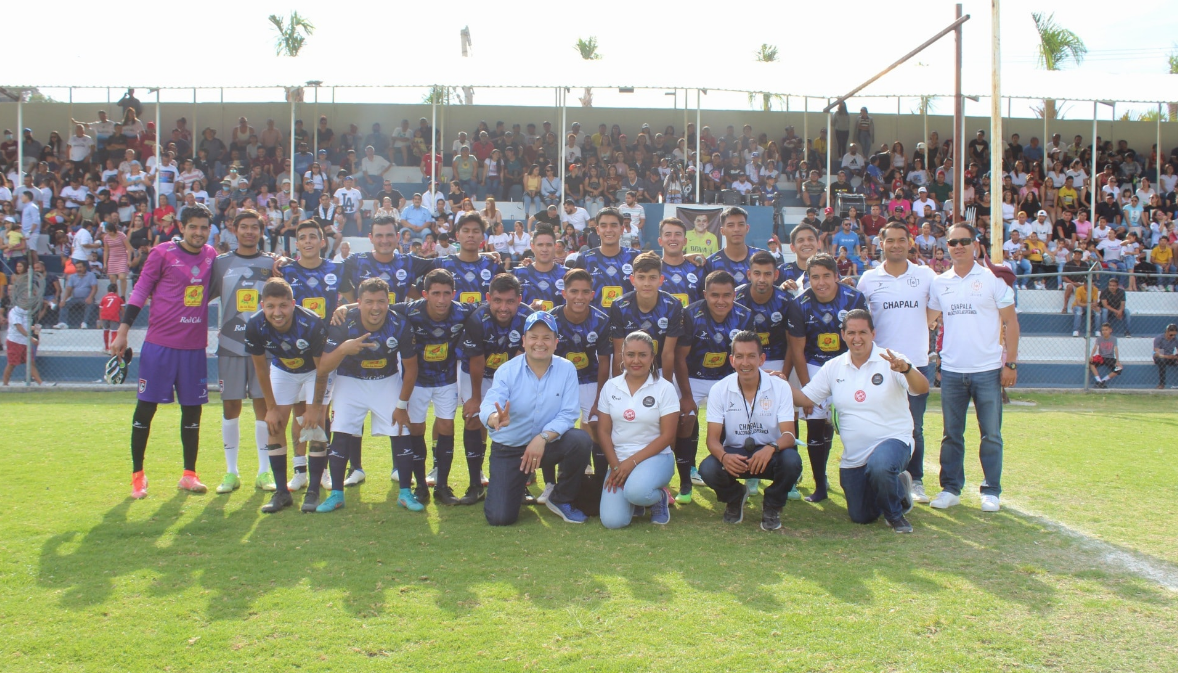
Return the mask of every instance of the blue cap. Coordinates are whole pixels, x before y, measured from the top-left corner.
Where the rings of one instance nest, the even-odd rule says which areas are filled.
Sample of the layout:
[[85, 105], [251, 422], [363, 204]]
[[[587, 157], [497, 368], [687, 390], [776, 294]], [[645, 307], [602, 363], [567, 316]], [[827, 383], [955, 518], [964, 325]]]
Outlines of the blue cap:
[[542, 323], [555, 333], [557, 332], [557, 325], [555, 319], [552, 314], [546, 311], [537, 311], [528, 316], [525, 322], [524, 329], [525, 332], [529, 331], [534, 326], [539, 323]]

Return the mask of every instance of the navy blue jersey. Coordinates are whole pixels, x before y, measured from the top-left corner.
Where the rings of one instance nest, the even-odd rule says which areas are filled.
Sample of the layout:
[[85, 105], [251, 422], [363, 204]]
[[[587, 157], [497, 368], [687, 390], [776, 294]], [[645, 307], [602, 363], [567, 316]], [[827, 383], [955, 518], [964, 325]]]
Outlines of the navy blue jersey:
[[855, 308], [868, 309], [865, 298], [859, 291], [841, 284], [837, 284], [837, 293], [830, 303], [819, 302], [811, 287], [804, 291], [795, 301], [788, 322], [788, 328], [790, 336], [806, 338], [804, 354], [807, 363], [819, 366], [845, 352], [847, 348], [841, 337], [842, 324], [847, 313]]
[[340, 292], [355, 292], [363, 280], [374, 277], [382, 278], [390, 286], [389, 303], [393, 304], [408, 298], [410, 288], [414, 286], [417, 278], [432, 269], [432, 261], [396, 252], [390, 262], [384, 263], [375, 259], [373, 251], [351, 255], [344, 260], [343, 272], [339, 287]]
[[570, 323], [565, 314], [566, 306], [560, 306], [551, 311], [557, 322], [558, 332], [558, 342], [555, 354], [571, 361], [577, 369], [578, 384], [597, 383], [599, 357], [609, 358], [614, 350], [609, 335], [609, 317], [605, 312], [595, 307], [589, 306], [589, 316], [580, 324]]
[[582, 268], [589, 272], [593, 280], [595, 295], [592, 304], [603, 309], [608, 309], [623, 295], [634, 290], [629, 278], [633, 271], [632, 262], [639, 252], [629, 248], [622, 248], [617, 256], [610, 257], [603, 254], [598, 247], [579, 255], [574, 263], [574, 268]]
[[687, 362], [690, 379], [718, 380], [734, 372], [729, 360], [732, 337], [739, 331], [752, 329], [752, 314], [749, 309], [737, 303], [733, 305], [727, 317], [719, 324], [712, 318], [705, 300], [699, 300], [688, 307], [684, 313], [684, 339], [679, 342], [679, 346], [690, 345]]
[[[610, 307], [610, 338], [616, 340], [624, 339], [629, 333], [636, 331], [646, 332], [655, 342], [655, 356], [659, 355], [663, 348], [666, 338], [671, 337], [680, 339], [684, 336], [683, 325], [683, 316], [684, 308], [678, 299], [667, 293], [660, 290], [654, 308], [648, 312], [644, 312], [639, 308], [636, 293], [631, 292], [624, 295]], [[655, 366], [661, 366], [661, 360], [656, 357]]]
[[323, 355], [327, 334], [325, 322], [310, 310], [295, 306], [291, 325], [286, 332], [280, 332], [267, 322], [263, 311], [259, 310], [247, 321], [244, 339], [246, 353], [252, 356], [270, 354], [274, 366], [289, 373], [298, 374], [316, 370], [315, 358]]
[[[390, 308], [382, 327], [371, 334], [368, 341], [377, 345], [375, 349], [362, 349], [358, 354], [345, 356], [337, 369], [337, 375], [358, 379], [373, 380], [388, 378], [398, 374], [398, 355], [402, 359], [415, 358], [418, 353], [413, 334], [408, 321]], [[344, 342], [361, 336], [370, 331], [363, 325], [360, 308], [353, 308], [348, 311], [343, 324], [331, 325], [328, 329], [325, 353], [331, 353]]]
[[324, 319], [333, 314], [339, 303], [340, 265], [323, 259], [318, 267], [310, 270], [296, 263], [281, 267], [282, 275], [291, 286], [296, 304], [313, 312]]
[[670, 265], [664, 260], [662, 267], [662, 272], [664, 279], [661, 289], [680, 300], [684, 308], [702, 298], [704, 277], [703, 269], [697, 265], [685, 259], [683, 263], [676, 265]]
[[783, 360], [787, 351], [788, 317], [790, 308], [794, 302], [793, 298], [786, 292], [777, 287], [773, 287], [773, 294], [765, 304], [759, 304], [753, 300], [750, 286], [746, 284], [737, 288], [735, 301], [752, 312], [752, 329], [758, 334], [767, 360]]
[[554, 307], [564, 305], [564, 298], [562, 292], [564, 288], [564, 283], [563, 279], [568, 269], [560, 263], [555, 263], [552, 269], [546, 272], [539, 271], [532, 265], [524, 265], [513, 268], [512, 272], [519, 280], [522, 286], [523, 302], [529, 305], [536, 300], [541, 300], [543, 304], [543, 310], [551, 311]]
[[789, 280], [796, 281], [805, 274], [805, 270], [800, 267], [796, 261], [791, 261], [778, 266], [776, 282], [779, 284]]
[[454, 276], [455, 284], [455, 295], [459, 302], [467, 304], [478, 304], [487, 300], [487, 295], [492, 278], [496, 275], [504, 272], [503, 264], [498, 264], [488, 257], [479, 256], [478, 260], [474, 262], [466, 262], [460, 259], [457, 254], [431, 260], [433, 268], [448, 270]]
[[705, 265], [705, 277], [712, 272], [718, 270], [725, 270], [734, 277], [737, 286], [743, 285], [748, 281], [747, 277], [751, 259], [760, 249], [747, 245], [748, 253], [742, 261], [735, 261], [729, 258], [723, 248], [709, 257]]
[[416, 385], [421, 387], [434, 388], [456, 383], [457, 350], [463, 338], [465, 320], [474, 309], [474, 305], [454, 301], [447, 316], [438, 322], [429, 317], [425, 299], [397, 304], [391, 308], [409, 320], [416, 345], [421, 354]]
[[495, 320], [488, 304], [481, 304], [471, 312], [465, 323], [465, 331], [460, 358], [463, 372], [469, 373], [469, 358], [481, 355], [485, 356], [484, 379], [492, 380], [496, 370], [510, 359], [522, 352], [522, 337], [526, 318], [534, 311], [521, 303], [509, 325], [501, 326]]

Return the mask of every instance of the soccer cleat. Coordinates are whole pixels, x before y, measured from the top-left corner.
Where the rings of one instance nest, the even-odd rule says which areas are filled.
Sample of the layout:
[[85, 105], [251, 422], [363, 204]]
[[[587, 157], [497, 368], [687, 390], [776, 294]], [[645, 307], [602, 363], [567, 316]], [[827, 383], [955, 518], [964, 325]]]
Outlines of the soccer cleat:
[[489, 483], [489, 479], [485, 473], [480, 472], [480, 476], [481, 486], [486, 487]]
[[946, 509], [960, 504], [960, 497], [947, 491], [941, 491], [930, 503], [930, 507], [938, 509]]
[[134, 499], [141, 499], [147, 496], [148, 481], [143, 470], [133, 473], [132, 482], [132, 492], [131, 497]]
[[343, 491], [332, 491], [330, 495], [327, 499], [316, 507], [315, 512], [320, 513], [328, 513], [345, 507], [345, 500]]
[[529, 506], [533, 506], [538, 504], [536, 497], [529, 491], [525, 488], [522, 499], [522, 505]]
[[546, 504], [547, 508], [562, 518], [567, 523], [572, 523], [579, 524], [584, 523], [588, 517], [568, 503], [555, 503], [550, 500]]
[[196, 473], [192, 471], [185, 471], [178, 484], [179, 489], [188, 491], [193, 493], [202, 494], [207, 492], [207, 486], [200, 482]]
[[787, 500], [801, 500], [801, 496], [795, 483], [787, 495]]
[[276, 491], [276, 484], [272, 472], [268, 471], [258, 474], [255, 480], [255, 488], [264, 491]]
[[675, 503], [678, 505], [684, 505], [692, 503], [692, 491], [685, 491], [687, 492], [680, 491], [675, 497]]
[[261, 507], [261, 513], [277, 513], [293, 504], [293, 499], [290, 492], [276, 492], [271, 498], [269, 502]]
[[438, 471], [436, 467], [427, 474], [426, 481], [426, 485], [432, 488], [437, 485], [437, 477]]
[[699, 486], [704, 486], [705, 484], [697, 469], [693, 466], [690, 472], [690, 479], [693, 484]]
[[472, 486], [468, 488], [463, 497], [459, 499], [458, 504], [461, 505], [474, 505], [485, 497], [485, 487], [481, 486]]
[[414, 491], [415, 498], [423, 505], [428, 505], [430, 501], [430, 490], [428, 486], [424, 485], [418, 485]]
[[306, 472], [295, 472], [291, 480], [289, 480], [287, 485], [289, 491], [297, 491], [307, 486], [309, 479]]
[[346, 477], [343, 483], [345, 487], [357, 485], [364, 482], [367, 477], [362, 469], [353, 469], [351, 473]]
[[759, 483], [760, 479], [746, 479], [745, 482], [747, 488], [748, 488], [750, 496], [754, 496], [759, 494]]
[[901, 505], [903, 509], [903, 515], [909, 513], [913, 507], [912, 484], [911, 476], [905, 471], [901, 471], [898, 477], [900, 484], [901, 491], [903, 495], [901, 499]]
[[922, 482], [918, 480], [914, 480], [912, 484], [912, 500], [917, 503], [926, 504], [930, 502], [930, 498], [927, 495], [924, 490]]
[[320, 483], [321, 487], [325, 490], [329, 491], [333, 490], [332, 485], [331, 479], [329, 471], [325, 469], [321, 474]]
[[912, 533], [913, 529], [912, 525], [907, 520], [904, 516], [902, 516], [894, 520], [887, 521], [887, 524], [892, 528], [895, 533]]
[[546, 505], [550, 496], [554, 489], [554, 484], [546, 484], [540, 496], [537, 497], [536, 501], [540, 504]]
[[772, 531], [780, 529], [782, 525], [780, 519], [781, 508], [763, 507], [762, 520], [760, 526], [762, 530], [768, 531]]
[[748, 498], [748, 493], [747, 488], [742, 487], [743, 493], [741, 497], [736, 502], [727, 503], [723, 517], [723, 522], [731, 524], [740, 524], [743, 520], [743, 511]]
[[434, 498], [437, 503], [441, 505], [453, 506], [459, 504], [459, 500], [454, 495], [452, 489], [448, 486], [438, 486], [434, 488]]
[[308, 490], [304, 497], [304, 501], [301, 507], [301, 511], [304, 513], [314, 513], [319, 504], [319, 491], [312, 491]]
[[998, 512], [1000, 509], [999, 495], [983, 494], [981, 497], [981, 510], [984, 512]]
[[400, 491], [397, 502], [399, 506], [401, 506], [412, 512], [418, 512], [423, 510], [425, 506], [418, 500], [410, 489], [403, 487]]
[[390, 477], [391, 481], [400, 483], [399, 482], [400, 480], [398, 471], [395, 469], [393, 469]]
[[241, 481], [239, 475], [232, 473], [227, 473], [223, 478], [221, 482], [216, 489], [216, 493], [221, 494], [227, 494], [241, 487]]
[[670, 492], [664, 488], [659, 490], [659, 500], [651, 508], [651, 523], [658, 525], [666, 525], [670, 520]]

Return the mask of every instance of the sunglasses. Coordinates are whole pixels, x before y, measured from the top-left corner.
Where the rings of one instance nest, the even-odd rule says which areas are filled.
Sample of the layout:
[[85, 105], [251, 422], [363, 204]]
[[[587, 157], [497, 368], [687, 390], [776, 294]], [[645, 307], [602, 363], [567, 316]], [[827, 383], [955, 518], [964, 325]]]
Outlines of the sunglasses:
[[948, 247], [967, 246], [973, 243], [973, 238], [968, 238], [947, 239], [946, 243]]

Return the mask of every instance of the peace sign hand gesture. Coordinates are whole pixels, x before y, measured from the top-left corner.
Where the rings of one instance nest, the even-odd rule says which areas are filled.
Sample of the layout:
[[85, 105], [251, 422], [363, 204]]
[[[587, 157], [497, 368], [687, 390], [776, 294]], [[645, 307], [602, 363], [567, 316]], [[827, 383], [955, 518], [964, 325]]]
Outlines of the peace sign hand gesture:
[[892, 371], [903, 373], [907, 371], [911, 366], [911, 364], [901, 356], [896, 355], [891, 352], [889, 348], [884, 350], [886, 351], [880, 354], [881, 358], [888, 362]]
[[497, 403], [495, 403], [496, 412], [492, 413], [488, 419], [488, 425], [491, 429], [496, 430], [506, 427], [510, 424], [510, 418], [509, 414], [510, 404], [510, 400], [502, 407]]

